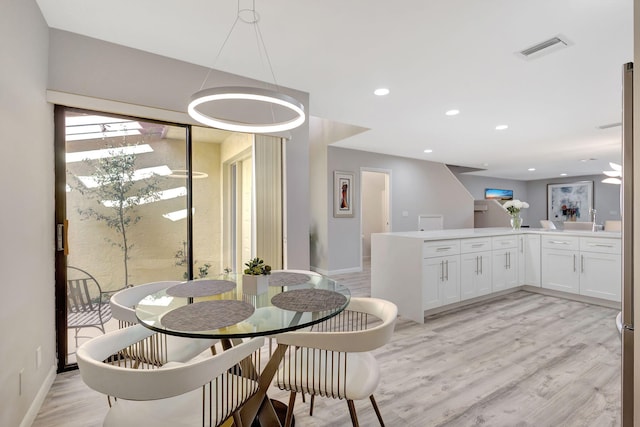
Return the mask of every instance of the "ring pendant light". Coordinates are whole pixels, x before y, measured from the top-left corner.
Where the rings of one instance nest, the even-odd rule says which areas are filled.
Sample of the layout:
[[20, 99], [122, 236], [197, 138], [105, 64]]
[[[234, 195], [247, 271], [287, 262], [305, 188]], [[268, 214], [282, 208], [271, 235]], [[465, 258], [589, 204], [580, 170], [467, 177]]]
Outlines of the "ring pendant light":
[[[263, 88], [239, 86], [231, 86], [229, 87], [217, 87], [201, 90], [192, 95], [188, 108], [188, 114], [195, 120], [205, 125], [212, 127], [230, 131], [252, 133], [272, 133], [290, 130], [302, 125], [306, 119], [304, 107], [301, 103], [291, 96], [275, 91]], [[268, 123], [248, 123], [220, 117], [203, 112], [201, 107], [228, 100], [233, 101], [242, 101], [257, 102], [265, 104], [270, 108], [273, 121]], [[255, 30], [256, 37], [265, 54], [274, 83], [277, 87], [271, 63], [258, 24], [259, 16], [255, 9], [255, 1], [252, 9], [240, 9], [240, 4], [238, 0], [238, 11], [236, 19], [216, 58], [216, 62], [239, 19], [246, 23], [255, 25]], [[293, 113], [293, 117], [278, 121], [275, 120], [274, 107], [281, 107]], [[207, 78], [211, 71], [210, 69], [202, 85], [206, 83]]]

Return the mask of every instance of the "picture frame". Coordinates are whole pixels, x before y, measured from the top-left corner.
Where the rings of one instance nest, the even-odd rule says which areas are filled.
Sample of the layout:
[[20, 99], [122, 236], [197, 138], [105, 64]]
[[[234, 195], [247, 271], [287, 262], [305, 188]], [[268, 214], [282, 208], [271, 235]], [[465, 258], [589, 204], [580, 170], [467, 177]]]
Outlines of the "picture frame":
[[513, 190], [503, 189], [489, 188], [485, 188], [485, 199], [494, 199], [500, 201], [506, 201], [513, 200]]
[[593, 181], [580, 181], [580, 182], [556, 184], [548, 184], [547, 188], [548, 198], [548, 220], [563, 222], [569, 221], [582, 222], [591, 222], [591, 211], [593, 208]]
[[354, 172], [334, 171], [334, 212], [333, 216], [336, 218], [350, 218], [354, 217], [354, 176]]

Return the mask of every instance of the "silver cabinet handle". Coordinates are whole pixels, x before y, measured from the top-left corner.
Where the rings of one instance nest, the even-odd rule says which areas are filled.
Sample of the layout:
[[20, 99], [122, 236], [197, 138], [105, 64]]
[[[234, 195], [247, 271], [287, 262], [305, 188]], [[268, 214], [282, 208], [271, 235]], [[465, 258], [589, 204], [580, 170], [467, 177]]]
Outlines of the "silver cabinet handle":
[[476, 256], [476, 268], [475, 272], [477, 276], [479, 273], [479, 258], [480, 257]]
[[485, 244], [481, 243], [475, 243], [477, 244], [472, 244], [473, 249], [474, 248], [481, 247]]
[[576, 256], [574, 253], [573, 258], [573, 271], [576, 272]]
[[441, 270], [440, 281], [443, 282], [444, 282], [444, 262], [442, 259], [441, 264]]
[[524, 253], [524, 237], [521, 237], [520, 240], [521, 246], [520, 244], [521, 248], [521, 253]]
[[581, 255], [581, 273], [584, 273], [584, 255]]
[[548, 243], [555, 244], [559, 244], [568, 245], [571, 243], [564, 241], [551, 241]]
[[446, 281], [450, 280], [449, 279], [449, 275], [448, 260], [445, 261], [446, 265]]
[[452, 247], [450, 246], [448, 247], [440, 247], [436, 248], [436, 251], [439, 252], [446, 251], [452, 249]]
[[483, 256], [480, 256], [480, 273], [482, 276], [483, 272]]
[[505, 252], [505, 270], [508, 269], [508, 252]]
[[613, 248], [614, 246], [615, 245], [607, 244], [589, 244], [589, 246], [594, 247], [600, 247]]

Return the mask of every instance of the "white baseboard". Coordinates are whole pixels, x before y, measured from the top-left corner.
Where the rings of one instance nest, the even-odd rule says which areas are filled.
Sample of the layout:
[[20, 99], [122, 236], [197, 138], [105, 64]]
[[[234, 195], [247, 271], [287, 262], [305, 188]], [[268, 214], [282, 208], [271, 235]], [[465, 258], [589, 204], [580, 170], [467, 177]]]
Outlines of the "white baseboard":
[[52, 365], [44, 381], [30, 406], [21, 423], [20, 422], [20, 427], [29, 427], [33, 424], [56, 377], [56, 366]]

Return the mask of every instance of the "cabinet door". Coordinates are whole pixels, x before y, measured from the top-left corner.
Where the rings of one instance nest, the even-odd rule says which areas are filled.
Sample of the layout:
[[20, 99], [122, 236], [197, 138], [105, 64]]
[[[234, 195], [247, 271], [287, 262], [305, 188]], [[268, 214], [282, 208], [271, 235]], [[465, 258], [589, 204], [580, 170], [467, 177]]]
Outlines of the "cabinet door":
[[569, 251], [548, 249], [544, 249], [542, 253], [542, 287], [572, 293], [579, 293], [578, 251]]
[[475, 253], [470, 253], [461, 255], [460, 276], [460, 296], [462, 301], [477, 296], [477, 284], [480, 267], [480, 263], [479, 254]]
[[426, 258], [423, 262], [422, 305], [424, 311], [425, 310], [438, 307], [442, 305], [440, 294], [441, 283], [444, 279], [445, 273], [444, 269], [445, 265], [442, 258]]
[[477, 295], [479, 296], [488, 294], [492, 292], [492, 282], [493, 278], [492, 273], [492, 261], [491, 252], [484, 252], [478, 253], [479, 263], [479, 273], [477, 277], [476, 285], [477, 291]]
[[539, 235], [522, 235], [521, 238], [518, 256], [519, 258], [519, 283], [532, 286], [541, 286], [541, 241]]
[[518, 264], [517, 252], [515, 248], [513, 249], [501, 250], [492, 252], [492, 256], [493, 260], [492, 265], [493, 287], [492, 290], [495, 292], [517, 286], [518, 282], [517, 270]]
[[445, 275], [440, 284], [440, 288], [441, 304], [444, 305], [454, 303], [460, 301], [460, 256], [451, 256], [443, 257]]
[[465, 254], [461, 255], [460, 278], [460, 299], [463, 300], [491, 293], [492, 289], [491, 260], [491, 252], [481, 252]]
[[621, 301], [621, 257], [617, 254], [613, 254], [582, 252], [580, 255], [580, 294], [583, 295], [617, 301]]

